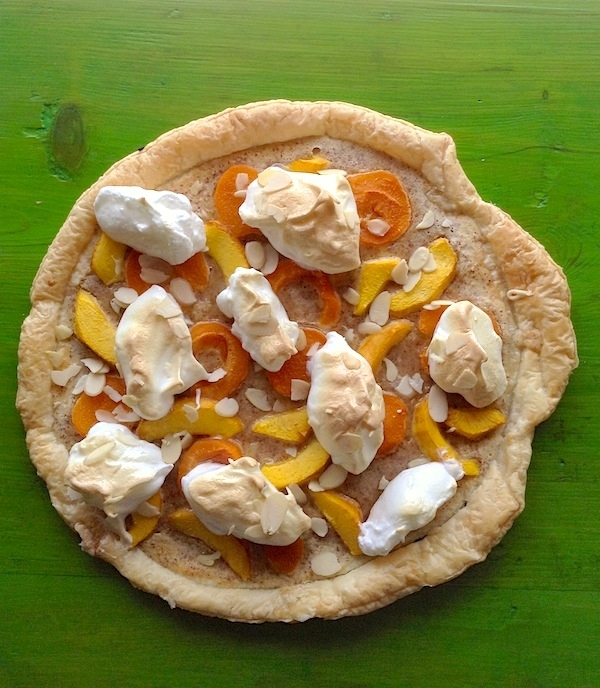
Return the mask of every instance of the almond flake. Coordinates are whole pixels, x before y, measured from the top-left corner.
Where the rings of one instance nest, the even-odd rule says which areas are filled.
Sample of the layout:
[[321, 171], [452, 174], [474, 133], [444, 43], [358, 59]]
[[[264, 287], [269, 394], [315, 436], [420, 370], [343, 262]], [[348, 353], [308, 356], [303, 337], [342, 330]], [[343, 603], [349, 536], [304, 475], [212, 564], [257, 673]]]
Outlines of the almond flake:
[[295, 457], [298, 453], [298, 448], [294, 446], [289, 446], [284, 448], [285, 453], [291, 457]]
[[175, 336], [181, 339], [185, 339], [189, 337], [189, 328], [182, 319], [178, 318], [169, 318], [168, 321], [170, 327], [172, 331]]
[[246, 389], [245, 394], [246, 399], [254, 406], [258, 409], [266, 412], [272, 410], [272, 405], [269, 400], [265, 391], [261, 389], [250, 387]]
[[110, 369], [107, 363], [100, 359], [96, 358], [82, 358], [82, 363], [87, 367], [90, 372], [95, 373], [107, 373]]
[[398, 375], [398, 368], [396, 364], [386, 356], [383, 360], [386, 370], [385, 377], [388, 382], [393, 382], [397, 379]]
[[119, 305], [123, 307], [130, 305], [138, 298], [138, 293], [135, 289], [126, 287], [122, 287], [115, 290], [114, 297]]
[[310, 562], [312, 571], [317, 575], [324, 577], [333, 576], [341, 570], [342, 566], [334, 552], [323, 552], [313, 556]]
[[215, 405], [214, 410], [219, 416], [224, 417], [234, 417], [238, 413], [239, 409], [239, 405], [237, 401], [233, 398], [225, 397], [217, 402]]
[[62, 370], [53, 370], [50, 374], [52, 382], [57, 385], [62, 387], [66, 386], [73, 377], [78, 374], [81, 369], [81, 365], [74, 363]]
[[514, 301], [533, 296], [533, 291], [526, 289], [528, 290], [513, 288], [515, 289], [509, 289], [506, 293], [507, 298], [511, 301]]
[[391, 225], [381, 218], [372, 218], [366, 222], [366, 226], [368, 231], [373, 235], [381, 237], [386, 235], [390, 231]]
[[266, 192], [272, 193], [286, 189], [292, 185], [293, 181], [288, 173], [281, 169], [273, 169], [269, 170], [269, 174], [264, 188]]
[[300, 329], [298, 335], [295, 345], [297, 352], [302, 351], [306, 348], [307, 344], [307, 339], [304, 330]]
[[292, 483], [286, 487], [287, 492], [293, 496], [297, 504], [302, 505], [307, 503], [308, 499], [306, 495], [300, 486], [296, 483]]
[[409, 274], [409, 270], [407, 261], [405, 259], [401, 259], [397, 265], [393, 269], [391, 273], [391, 277], [393, 281], [401, 286], [405, 284], [408, 278]]
[[452, 222], [447, 218], [442, 221], [442, 227], [447, 228], [453, 227], [452, 226]]
[[417, 372], [411, 376], [409, 381], [411, 386], [418, 394], [422, 394], [424, 381], [421, 375]]
[[458, 331], [455, 331], [450, 333], [445, 343], [445, 352], [447, 355], [451, 355], [468, 344], [471, 340], [467, 333]]
[[156, 307], [156, 314], [166, 319], [171, 319], [180, 315], [181, 315], [181, 310], [172, 298], [165, 297], [160, 304]]
[[381, 477], [378, 484], [378, 489], [382, 491], [385, 489], [390, 482], [385, 476], [381, 476]]
[[72, 395], [78, 395], [84, 392], [87, 377], [87, 373], [78, 378], [75, 383], [72, 390]]
[[115, 441], [109, 441], [99, 446], [87, 455], [83, 460], [83, 464], [88, 465], [94, 465], [100, 463], [110, 456], [110, 454], [116, 445]]
[[60, 369], [62, 365], [66, 364], [65, 357], [66, 352], [63, 347], [60, 351], [45, 351], [46, 355], [48, 358], [54, 369]]
[[113, 402], [119, 403], [122, 399], [122, 394], [116, 390], [111, 386], [107, 384], [103, 389], [103, 393], [107, 395]]
[[435, 310], [443, 306], [447, 306], [451, 305], [455, 302], [450, 300], [437, 299], [423, 306], [423, 309], [428, 310]]
[[404, 293], [410, 293], [417, 285], [421, 278], [421, 272], [409, 272], [406, 282], [402, 285]]
[[283, 523], [289, 507], [289, 499], [281, 492], [277, 491], [269, 494], [265, 500], [261, 510], [261, 527], [265, 534], [271, 535], [277, 532]]
[[65, 325], [55, 325], [55, 336], [58, 341], [63, 341], [69, 338], [73, 335], [73, 330], [69, 327]]
[[318, 480], [319, 484], [326, 490], [336, 488], [343, 484], [347, 477], [348, 471], [338, 464], [331, 463], [320, 476]]
[[[213, 566], [216, 560], [218, 560], [221, 556], [220, 552], [216, 551], [206, 554], [196, 554], [194, 561], [202, 565], [207, 566]], [[173, 603], [173, 607], [175, 606]]]
[[348, 287], [342, 295], [342, 298], [348, 303], [355, 306], [359, 303], [360, 299], [360, 295], [358, 291], [351, 287]]
[[328, 533], [329, 527], [327, 522], [325, 519], [318, 517], [313, 517], [311, 520], [311, 529], [316, 535], [320, 537], [324, 537]]
[[169, 279], [170, 275], [169, 274], [159, 270], [151, 268], [142, 268], [140, 272], [140, 277], [145, 283], [153, 285], [154, 284], [161, 284], [165, 282]]
[[317, 480], [313, 480], [308, 483], [308, 487], [310, 491], [315, 492], [320, 492], [324, 491], [324, 489]]
[[173, 297], [182, 305], [192, 305], [198, 300], [191, 285], [188, 281], [180, 277], [174, 277], [169, 284], [169, 290]]
[[430, 416], [435, 422], [440, 423], [444, 422], [448, 416], [448, 402], [446, 392], [438, 386], [434, 384], [431, 388], [428, 395], [428, 408]]
[[307, 358], [311, 358], [317, 351], [320, 347], [321, 346], [320, 342], [314, 342], [305, 354]]
[[291, 401], [297, 401], [304, 400], [307, 398], [310, 388], [310, 383], [304, 380], [298, 379], [291, 379], [291, 393], [290, 397]]
[[147, 518], [158, 516], [160, 514], [160, 510], [156, 507], [149, 503], [150, 502], [144, 501], [136, 508], [135, 512], [141, 516]]
[[235, 183], [235, 187], [237, 191], [246, 190], [250, 182], [248, 173], [241, 172], [236, 175]]
[[387, 291], [383, 291], [372, 301], [369, 311], [369, 319], [373, 322], [381, 326], [385, 325], [388, 321], [391, 302], [391, 294]]
[[161, 455], [164, 463], [174, 465], [180, 457], [182, 452], [182, 439], [177, 435], [173, 434], [169, 434], [161, 441]]
[[427, 458], [421, 457], [412, 460], [408, 462], [407, 467], [411, 468], [430, 463], [430, 462]]
[[433, 226], [435, 219], [435, 215], [432, 210], [428, 210], [425, 214], [420, 222], [416, 225], [416, 229], [427, 229]]
[[190, 404], [183, 404], [183, 410], [185, 415], [188, 422], [193, 423], [197, 421], [199, 416], [198, 411], [196, 407]]
[[248, 241], [245, 246], [245, 254], [249, 264], [253, 269], [259, 270], [264, 266], [266, 258], [265, 248], [262, 242], [256, 241]]
[[91, 397], [95, 397], [101, 394], [106, 384], [106, 376], [102, 373], [94, 373], [90, 372], [86, 377], [84, 390], [87, 395]]
[[213, 371], [208, 374], [207, 381], [211, 383], [217, 382], [225, 377], [227, 373], [226, 369], [219, 367]]
[[404, 375], [401, 379], [398, 385], [396, 385], [395, 390], [400, 396], [407, 398], [411, 398], [415, 396], [416, 392], [413, 388], [410, 383], [410, 378], [408, 375]]
[[191, 196], [192, 195], [197, 195], [200, 191], [202, 188], [202, 184], [200, 180], [196, 180], [191, 186], [189, 190]]
[[94, 413], [95, 417], [98, 422], [112, 423], [114, 424], [118, 423], [118, 422], [114, 415], [110, 412], [104, 409], [99, 409]]
[[428, 261], [429, 257], [431, 254], [428, 248], [424, 246], [419, 246], [413, 253], [409, 259], [408, 263], [408, 267], [410, 272], [417, 272], [421, 271]]
[[116, 420], [121, 423], [137, 422], [140, 420], [140, 416], [128, 407], [121, 403], [113, 411], [113, 415]]
[[430, 273], [434, 272], [437, 268], [437, 263], [433, 254], [430, 250], [428, 258], [426, 263], [421, 270], [425, 273]]
[[356, 328], [359, 334], [364, 334], [366, 335], [378, 332], [383, 328], [375, 322], [367, 321], [362, 321]]
[[[278, 266], [279, 258], [279, 254], [271, 244], [265, 244], [265, 260], [261, 269], [261, 271], [264, 275], [268, 275], [273, 273]], [[276, 220], [279, 222], [283, 220], [283, 218], [280, 220]]]

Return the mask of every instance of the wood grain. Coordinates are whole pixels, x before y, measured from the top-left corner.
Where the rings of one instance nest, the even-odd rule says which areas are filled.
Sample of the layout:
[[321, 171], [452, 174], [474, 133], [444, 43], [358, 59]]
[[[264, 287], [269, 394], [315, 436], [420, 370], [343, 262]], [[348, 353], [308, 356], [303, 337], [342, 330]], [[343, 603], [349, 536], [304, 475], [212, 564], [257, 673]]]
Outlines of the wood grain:
[[[102, 1], [0, 0], [0, 260], [2, 287], [0, 346], [5, 449], [0, 454], [4, 524], [0, 545], [0, 686], [170, 686], [174, 685], [331, 686], [591, 687], [599, 683], [600, 554], [596, 513], [600, 504], [597, 422], [600, 222], [597, 187], [600, 176], [600, 2], [596, 0], [527, 0], [523, 2], [366, 0], [360, 3], [280, 0]], [[332, 623], [314, 622], [291, 627], [241, 626], [171, 610], [163, 603], [133, 589], [107, 566], [84, 555], [49, 504], [45, 490], [28, 461], [20, 421], [14, 409], [16, 350], [20, 324], [28, 309], [28, 289], [43, 254], [77, 196], [113, 162], [168, 129], [227, 106], [272, 97], [349, 100], [454, 135], [464, 168], [485, 199], [500, 205], [542, 242], [568, 274], [573, 294], [573, 313], [582, 363], [556, 413], [537, 431], [525, 512], [487, 561], [445, 586], [423, 592], [369, 616]], [[66, 104], [76, 104], [85, 128], [86, 155], [80, 166], [60, 180], [52, 166], [44, 112]]]

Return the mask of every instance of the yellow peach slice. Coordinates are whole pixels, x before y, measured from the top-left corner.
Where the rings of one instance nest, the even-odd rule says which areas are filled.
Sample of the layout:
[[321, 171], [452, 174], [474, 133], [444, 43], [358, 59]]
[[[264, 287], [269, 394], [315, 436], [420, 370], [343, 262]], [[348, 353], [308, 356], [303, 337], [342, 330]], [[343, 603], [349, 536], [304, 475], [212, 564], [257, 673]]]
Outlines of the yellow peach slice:
[[131, 515], [132, 525], [128, 528], [128, 532], [132, 539], [130, 547], [132, 548], [136, 546], [150, 535], [155, 529], [160, 517], [160, 511], [162, 507], [162, 497], [159, 491], [147, 500], [147, 503], [158, 510], [157, 515], [145, 516], [135, 512]]
[[449, 428], [453, 428], [456, 433], [470, 440], [478, 440], [499, 427], [504, 424], [506, 420], [503, 414], [499, 409], [490, 406], [483, 408], [450, 408], [445, 423]]
[[393, 346], [397, 344], [404, 339], [413, 328], [413, 324], [407, 320], [398, 320], [387, 323], [382, 329], [367, 336], [358, 349], [358, 353], [362, 355], [370, 364], [374, 373], [376, 373], [384, 358]]
[[282, 489], [291, 484], [300, 484], [305, 483], [316, 476], [324, 467], [329, 459], [329, 455], [316, 439], [313, 439], [294, 457], [277, 462], [263, 465], [261, 470], [266, 478], [278, 489]]
[[195, 407], [195, 401], [190, 398], [181, 398], [176, 400], [172, 408], [163, 418], [156, 420], [143, 420], [139, 423], [137, 433], [141, 440], [153, 441], [164, 438], [166, 435], [185, 431], [193, 435], [218, 436], [228, 438], [237, 434], [243, 430], [243, 424], [238, 415], [231, 417], [224, 417], [218, 414], [215, 410], [216, 401], [206, 398], [202, 398], [195, 414], [191, 411], [190, 407]]
[[387, 257], [363, 262], [360, 271], [359, 282], [357, 290], [359, 295], [359, 299], [354, 309], [354, 315], [363, 315], [372, 302], [382, 290], [386, 283], [392, 279], [391, 276], [394, 269], [400, 262], [400, 258]]
[[80, 289], [76, 298], [74, 318], [74, 332], [78, 339], [85, 344], [100, 357], [112, 365], [116, 364], [115, 340], [116, 328], [109, 320], [96, 298], [87, 291]]
[[319, 156], [312, 156], [309, 158], [300, 158], [293, 161], [287, 166], [288, 170], [296, 172], [308, 172], [315, 173], [327, 168], [330, 165], [330, 161]]
[[358, 544], [359, 527], [363, 519], [359, 504], [349, 497], [334, 491], [312, 492], [312, 497], [316, 505], [347, 547], [351, 554], [357, 556], [363, 554]]
[[210, 548], [220, 553], [224, 560], [234, 572], [243, 580], [249, 580], [251, 576], [251, 565], [249, 551], [239, 539], [232, 535], [218, 535], [211, 532], [197, 517], [190, 509], [180, 509], [170, 514], [168, 520], [171, 526], [184, 534], [201, 540]]
[[424, 305], [440, 297], [455, 275], [457, 262], [457, 256], [447, 239], [440, 237], [430, 244], [429, 249], [436, 262], [436, 268], [432, 272], [423, 273], [418, 283], [410, 292], [398, 291], [391, 296], [390, 313], [393, 317], [402, 317], [418, 310]]
[[304, 441], [311, 431], [308, 419], [307, 411], [305, 405], [301, 408], [274, 414], [264, 416], [255, 422], [252, 428], [253, 432], [286, 442], [297, 444]]
[[207, 247], [209, 255], [213, 258], [222, 272], [227, 281], [237, 267], [249, 268], [249, 264], [246, 258], [243, 244], [220, 224], [214, 221], [205, 223], [205, 228]]
[[94, 250], [91, 261], [91, 266], [93, 271], [105, 285], [110, 285], [118, 281], [123, 278], [123, 267], [125, 255], [127, 248], [125, 244], [118, 242], [102, 232], [100, 238]]
[[473, 476], [479, 474], [479, 463], [472, 459], [463, 459], [453, 447], [449, 444], [440, 431], [438, 423], [431, 418], [428, 407], [428, 398], [424, 396], [415, 406], [413, 411], [412, 428], [413, 435], [421, 449], [428, 458], [435, 461], [443, 461], [453, 459], [460, 463], [466, 475]]

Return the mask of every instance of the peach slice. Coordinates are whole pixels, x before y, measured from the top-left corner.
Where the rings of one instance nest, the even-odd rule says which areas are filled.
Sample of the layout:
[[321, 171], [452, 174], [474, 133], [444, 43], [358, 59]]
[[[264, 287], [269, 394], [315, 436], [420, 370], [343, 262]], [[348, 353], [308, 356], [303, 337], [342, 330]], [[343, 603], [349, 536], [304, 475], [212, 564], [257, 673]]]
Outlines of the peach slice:
[[415, 439], [427, 457], [435, 461], [443, 461], [453, 459], [460, 463], [466, 476], [475, 476], [479, 474], [479, 463], [472, 459], [463, 459], [458, 453], [447, 441], [442, 434], [437, 423], [431, 418], [428, 407], [428, 400], [425, 396], [414, 406], [412, 424], [412, 432]]
[[450, 408], [445, 423], [449, 428], [453, 428], [456, 433], [470, 440], [478, 440], [485, 436], [505, 423], [506, 419], [502, 412], [497, 408], [489, 406], [482, 408]]
[[209, 256], [210, 254], [221, 270], [226, 280], [232, 275], [236, 268], [241, 267], [248, 268], [250, 267], [246, 257], [243, 244], [234, 236], [226, 230], [224, 226], [215, 221], [205, 223], [206, 240]]
[[93, 352], [112, 365], [116, 364], [115, 340], [116, 328], [109, 320], [96, 298], [87, 291], [80, 289], [76, 298], [74, 318], [74, 332], [78, 339], [88, 346]]
[[[153, 441], [164, 438], [166, 435], [185, 431], [193, 435], [221, 436], [227, 438], [234, 436], [243, 430], [244, 426], [239, 416], [225, 417], [218, 414], [215, 410], [216, 401], [206, 398], [202, 398], [197, 408], [193, 398], [178, 398], [166, 416], [157, 420], [143, 420], [139, 422], [137, 434], [140, 438], [149, 441]], [[194, 408], [196, 413], [191, 412]]]
[[93, 271], [105, 285], [110, 285], [122, 279], [123, 279], [123, 267], [125, 255], [127, 249], [126, 245], [115, 240], [102, 232], [99, 240], [94, 250], [91, 261], [91, 266]]
[[398, 320], [387, 323], [381, 330], [368, 335], [359, 347], [358, 351], [370, 364], [375, 374], [385, 357], [392, 347], [404, 339], [413, 328], [413, 324], [407, 320]]
[[136, 546], [150, 535], [155, 529], [160, 517], [160, 511], [162, 507], [162, 497], [159, 491], [147, 500], [147, 503], [158, 510], [157, 515], [144, 516], [136, 512], [130, 515], [132, 524], [128, 529], [129, 535], [132, 537], [131, 548]]
[[329, 459], [329, 455], [316, 439], [313, 439], [294, 457], [277, 462], [263, 465], [261, 470], [266, 478], [278, 489], [282, 489], [291, 484], [300, 484], [305, 483], [316, 476], [324, 467]]
[[370, 260], [363, 262], [360, 271], [359, 282], [357, 290], [359, 295], [359, 299], [354, 309], [354, 315], [360, 315], [364, 314], [371, 303], [382, 290], [386, 283], [392, 279], [391, 275], [394, 269], [400, 263], [400, 258], [390, 257]]
[[192, 510], [184, 508], [171, 513], [168, 517], [168, 521], [172, 527], [188, 536], [202, 540], [207, 546], [220, 553], [224, 560], [234, 572], [243, 580], [249, 580], [251, 576], [251, 566], [249, 550], [242, 541], [232, 535], [218, 535], [211, 532], [197, 517]]
[[429, 249], [436, 262], [436, 268], [431, 272], [422, 274], [421, 278], [415, 287], [410, 292], [398, 291], [391, 296], [390, 314], [395, 317], [403, 317], [418, 310], [424, 305], [440, 297], [455, 275], [458, 258], [452, 247], [446, 238], [440, 237], [430, 244]]
[[288, 170], [296, 172], [306, 172], [315, 173], [327, 168], [330, 164], [330, 161], [325, 158], [318, 156], [312, 156], [309, 158], [300, 158], [293, 161], [287, 166]]
[[252, 427], [253, 432], [286, 442], [297, 444], [303, 442], [311, 432], [311, 428], [308, 421], [306, 406], [300, 408], [264, 416], [257, 420]]
[[362, 554], [358, 542], [359, 528], [363, 518], [360, 506], [350, 497], [334, 491], [312, 492], [312, 497], [316, 505], [344, 543], [352, 555], [358, 556]]

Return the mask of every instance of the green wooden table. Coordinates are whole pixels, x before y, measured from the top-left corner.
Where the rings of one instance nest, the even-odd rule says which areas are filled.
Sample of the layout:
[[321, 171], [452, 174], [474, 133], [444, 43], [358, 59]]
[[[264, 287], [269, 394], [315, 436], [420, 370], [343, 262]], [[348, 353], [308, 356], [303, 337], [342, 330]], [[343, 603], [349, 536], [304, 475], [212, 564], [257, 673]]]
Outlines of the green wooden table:
[[[600, 178], [600, 0], [527, 0], [520, 2], [421, 0], [297, 0], [102, 0], [0, 0], [0, 276], [2, 288], [0, 341], [2, 436], [6, 444], [0, 454], [0, 685], [4, 687], [166, 686], [315, 687], [424, 686], [591, 687], [600, 685], [600, 547], [598, 541], [600, 426], [598, 416], [600, 215], [597, 189]], [[135, 590], [110, 567], [79, 552], [76, 539], [51, 508], [45, 488], [28, 462], [20, 421], [14, 409], [16, 352], [20, 324], [28, 309], [28, 289], [43, 254], [77, 196], [113, 162], [168, 129], [227, 106], [274, 97], [348, 100], [454, 135], [462, 163], [484, 198], [504, 208], [542, 242], [566, 271], [572, 288], [581, 362], [555, 415], [536, 434], [525, 512], [488, 560], [449, 584], [417, 594], [367, 617], [289, 626], [245, 626], [171, 610], [162, 601]]]

